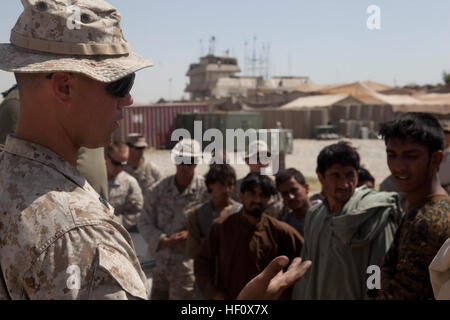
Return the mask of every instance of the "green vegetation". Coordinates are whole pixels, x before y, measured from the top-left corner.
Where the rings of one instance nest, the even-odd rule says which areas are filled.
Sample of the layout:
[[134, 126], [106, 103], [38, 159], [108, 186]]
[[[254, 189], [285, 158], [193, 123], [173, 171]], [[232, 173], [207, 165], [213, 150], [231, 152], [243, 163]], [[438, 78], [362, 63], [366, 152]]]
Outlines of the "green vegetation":
[[305, 177], [307, 185], [308, 183], [310, 187], [309, 196], [313, 195], [313, 194], [321, 192], [321, 186], [320, 181], [316, 178], [309, 177]]
[[443, 80], [446, 85], [449, 84], [450, 84], [450, 73], [448, 73], [445, 71], [443, 71], [443, 75], [442, 76]]

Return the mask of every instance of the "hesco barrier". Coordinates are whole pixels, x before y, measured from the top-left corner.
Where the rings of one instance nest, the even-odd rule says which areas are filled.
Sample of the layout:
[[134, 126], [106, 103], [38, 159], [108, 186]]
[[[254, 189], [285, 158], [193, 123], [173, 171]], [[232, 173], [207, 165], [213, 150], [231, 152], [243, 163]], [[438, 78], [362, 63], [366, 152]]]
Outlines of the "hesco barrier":
[[261, 110], [262, 123], [264, 128], [275, 128], [280, 121], [282, 127], [288, 129], [293, 129], [293, 134], [295, 139], [310, 139], [314, 138], [314, 127], [320, 125], [326, 125], [330, 123], [337, 126], [341, 134], [356, 138], [360, 137], [360, 131], [362, 127], [366, 127], [370, 130], [376, 132], [379, 128], [380, 123], [393, 119], [396, 116], [391, 105], [334, 105], [327, 107], [311, 107], [293, 110], [281, 110], [273, 109]]
[[176, 128], [176, 118], [178, 114], [187, 112], [194, 113], [209, 112], [209, 105], [205, 103], [175, 103], [171, 104], [160, 104], [137, 106], [132, 106], [125, 108], [123, 112], [124, 118], [120, 123], [120, 128], [114, 132], [113, 139], [125, 141], [128, 134], [133, 133], [140, 133], [144, 135], [150, 147], [159, 148], [171, 148], [174, 144], [170, 139], [171, 134]]

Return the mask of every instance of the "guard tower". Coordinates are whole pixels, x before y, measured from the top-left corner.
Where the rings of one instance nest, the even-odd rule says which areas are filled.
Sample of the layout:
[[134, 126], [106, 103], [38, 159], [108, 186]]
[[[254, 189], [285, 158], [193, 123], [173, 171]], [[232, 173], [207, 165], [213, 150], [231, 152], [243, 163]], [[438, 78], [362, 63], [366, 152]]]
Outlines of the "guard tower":
[[186, 75], [190, 78], [190, 82], [184, 91], [190, 93], [191, 100], [202, 99], [212, 96], [213, 89], [216, 88], [217, 83], [220, 78], [227, 78], [233, 76], [241, 71], [236, 58], [228, 57], [220, 57], [209, 54], [199, 59], [201, 63], [191, 64], [189, 70]]

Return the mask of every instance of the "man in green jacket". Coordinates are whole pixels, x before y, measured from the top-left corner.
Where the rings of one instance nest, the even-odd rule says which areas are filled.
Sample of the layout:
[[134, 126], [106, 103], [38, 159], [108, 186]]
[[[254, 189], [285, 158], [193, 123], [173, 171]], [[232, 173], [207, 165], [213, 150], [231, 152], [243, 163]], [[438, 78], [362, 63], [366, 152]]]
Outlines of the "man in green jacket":
[[356, 150], [345, 142], [341, 142], [326, 147], [320, 152], [317, 162], [317, 174], [322, 185], [326, 197], [325, 201], [312, 207], [306, 216], [305, 227], [305, 243], [303, 247], [301, 256], [303, 261], [312, 260], [312, 265], [308, 273], [294, 287], [293, 299], [369, 299], [368, 292], [368, 278], [371, 274], [369, 266], [380, 265], [393, 240], [401, 215], [398, 196], [396, 193], [377, 192], [365, 186], [356, 189], [360, 164], [360, 157]]

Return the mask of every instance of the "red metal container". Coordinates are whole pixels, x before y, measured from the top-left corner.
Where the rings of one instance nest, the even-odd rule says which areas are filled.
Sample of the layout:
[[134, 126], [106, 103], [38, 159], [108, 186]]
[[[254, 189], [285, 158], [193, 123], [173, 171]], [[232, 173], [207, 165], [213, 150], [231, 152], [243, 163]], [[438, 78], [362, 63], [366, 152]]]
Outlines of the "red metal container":
[[176, 124], [176, 118], [178, 113], [198, 112], [209, 112], [209, 107], [207, 103], [169, 103], [167, 104], [141, 105], [124, 108], [124, 118], [120, 123], [120, 128], [115, 131], [113, 135], [113, 139], [125, 141], [128, 134], [133, 133], [140, 133], [144, 135], [150, 147], [159, 148], [171, 147], [170, 138], [172, 132], [175, 128]]

